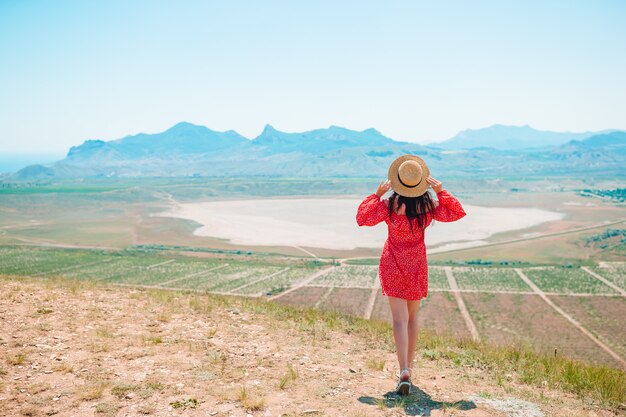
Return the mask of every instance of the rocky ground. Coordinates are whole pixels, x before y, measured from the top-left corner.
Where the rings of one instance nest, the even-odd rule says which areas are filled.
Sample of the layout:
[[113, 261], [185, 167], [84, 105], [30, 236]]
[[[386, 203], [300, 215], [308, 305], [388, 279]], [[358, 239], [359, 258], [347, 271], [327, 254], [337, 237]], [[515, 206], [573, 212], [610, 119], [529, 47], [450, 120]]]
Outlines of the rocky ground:
[[413, 394], [404, 401], [387, 394], [395, 387], [396, 360], [388, 344], [357, 334], [334, 329], [322, 322], [299, 322], [289, 319], [279, 320], [237, 300], [187, 293], [100, 286], [53, 280], [45, 281], [0, 277], [0, 416], [139, 416], [394, 416], [399, 415], [478, 416], [613, 416], [614, 412], [586, 405], [570, 394], [528, 386], [515, 382], [516, 378], [496, 381], [486, 370], [456, 366], [448, 360], [431, 360], [421, 354], [415, 367]]

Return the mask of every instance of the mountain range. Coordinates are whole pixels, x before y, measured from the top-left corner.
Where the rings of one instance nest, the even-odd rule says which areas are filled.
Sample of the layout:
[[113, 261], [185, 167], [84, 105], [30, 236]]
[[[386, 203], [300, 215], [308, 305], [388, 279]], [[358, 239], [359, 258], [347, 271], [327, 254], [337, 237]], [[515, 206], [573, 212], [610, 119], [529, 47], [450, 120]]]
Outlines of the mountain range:
[[582, 140], [598, 134], [606, 133], [610, 133], [611, 129], [599, 132], [588, 132], [580, 133], [543, 131], [534, 129], [528, 125], [520, 126], [508, 126], [497, 124], [486, 128], [478, 129], [471, 129], [463, 130], [453, 137], [442, 142], [429, 144], [431, 146], [443, 149], [470, 149], [480, 147], [491, 148], [501, 150], [518, 150], [540, 148], [544, 148], [561, 145], [573, 140]]
[[268, 124], [255, 139], [247, 139], [233, 130], [218, 132], [203, 126], [181, 122], [163, 132], [155, 134], [142, 133], [111, 141], [89, 140], [78, 146], [72, 147], [64, 159], [50, 164], [28, 166], [7, 178], [15, 179], [51, 178], [201, 176], [222, 177], [276, 176], [281, 177], [385, 177], [390, 162], [401, 154], [416, 154], [425, 159], [433, 171], [449, 176], [518, 176], [567, 175], [624, 176], [626, 163], [626, 132], [613, 130], [597, 132], [571, 133], [540, 131], [527, 126], [510, 126], [496, 125], [482, 129], [464, 131], [447, 141], [425, 145], [394, 140], [373, 129], [356, 131], [337, 126], [298, 133], [281, 132]]

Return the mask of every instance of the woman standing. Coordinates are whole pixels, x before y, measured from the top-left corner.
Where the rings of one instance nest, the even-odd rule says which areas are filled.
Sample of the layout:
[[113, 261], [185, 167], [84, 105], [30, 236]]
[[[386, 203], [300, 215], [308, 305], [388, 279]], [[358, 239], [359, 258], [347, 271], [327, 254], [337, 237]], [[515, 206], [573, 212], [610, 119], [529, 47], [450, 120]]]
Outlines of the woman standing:
[[[393, 319], [393, 331], [399, 365], [397, 392], [402, 395], [408, 395], [411, 387], [411, 374], [418, 334], [417, 317], [420, 300], [428, 295], [428, 269], [424, 239], [424, 230], [434, 221], [451, 222], [462, 218], [466, 214], [458, 200], [444, 189], [441, 183], [430, 176], [429, 168], [420, 157], [413, 155], [403, 155], [395, 160], [391, 165], [388, 172], [388, 180], [381, 182], [375, 194], [366, 197], [358, 208], [356, 219], [359, 226], [373, 226], [383, 221], [387, 224], [388, 236], [382, 251], [379, 267], [379, 276], [383, 295], [388, 297]], [[381, 201], [381, 197], [391, 188], [393, 192], [390, 198]], [[429, 186], [437, 194], [436, 202], [428, 191]]]

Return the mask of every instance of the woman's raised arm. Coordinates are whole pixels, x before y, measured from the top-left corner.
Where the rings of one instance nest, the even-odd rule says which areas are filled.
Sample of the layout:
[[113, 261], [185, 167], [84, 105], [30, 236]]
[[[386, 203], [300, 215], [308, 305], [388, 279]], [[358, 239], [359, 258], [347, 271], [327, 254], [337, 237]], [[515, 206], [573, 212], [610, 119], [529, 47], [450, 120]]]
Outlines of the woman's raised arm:
[[383, 181], [378, 187], [376, 193], [370, 195], [363, 200], [359, 206], [357, 212], [356, 219], [358, 226], [373, 226], [385, 220], [389, 217], [389, 209], [387, 200], [381, 200], [382, 195], [390, 189], [390, 181]]
[[466, 215], [466, 214], [460, 202], [451, 194], [447, 190], [442, 190], [437, 193], [438, 203], [437, 207], [433, 210], [433, 219], [442, 222], [452, 222], [460, 219]]
[[443, 188], [442, 183], [431, 177], [427, 177], [427, 181], [436, 193], [438, 200], [438, 204], [433, 213], [433, 219], [442, 222], [450, 222], [458, 220], [466, 215], [466, 214], [460, 202], [455, 197], [445, 190]]

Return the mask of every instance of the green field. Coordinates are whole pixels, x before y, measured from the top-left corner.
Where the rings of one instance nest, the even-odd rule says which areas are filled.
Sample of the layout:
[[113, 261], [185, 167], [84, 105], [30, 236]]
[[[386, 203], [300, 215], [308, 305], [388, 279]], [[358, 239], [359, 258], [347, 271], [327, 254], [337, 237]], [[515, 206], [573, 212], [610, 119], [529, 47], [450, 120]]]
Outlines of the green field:
[[428, 275], [429, 288], [436, 289], [450, 289], [450, 288], [444, 269], [439, 267], [429, 267], [429, 277]]
[[159, 253], [145, 253], [129, 251], [115, 251], [21, 247], [0, 247], [0, 274], [33, 276], [42, 278], [59, 276], [72, 279], [93, 280], [115, 284], [158, 285], [170, 287], [221, 292], [235, 291], [240, 294], [252, 295], [265, 292], [275, 292], [316, 271], [321, 265], [312, 264], [307, 261], [287, 263], [283, 265], [272, 262], [254, 261], [232, 258], [199, 258], [188, 256], [172, 256]]
[[[204, 250], [197, 253], [191, 249], [167, 247], [157, 248], [134, 246], [127, 250], [73, 249], [27, 246], [0, 246], [0, 275], [17, 275], [48, 279], [62, 278], [95, 281], [105, 284], [192, 290], [202, 292], [227, 293], [254, 297], [281, 296], [281, 292], [298, 285], [283, 301], [370, 317], [366, 311], [370, 300], [374, 300], [372, 318], [390, 320], [387, 303], [380, 290], [372, 291], [378, 283], [378, 265], [342, 263], [331, 260], [252, 254], [244, 251], [225, 253]], [[614, 360], [539, 297], [520, 277], [514, 268], [483, 266], [451, 266], [451, 271], [481, 337], [496, 343], [534, 343], [534, 348], [547, 352], [555, 349], [577, 358], [615, 366]], [[626, 352], [626, 325], [613, 318], [626, 314], [626, 299], [600, 280], [579, 267], [525, 266], [518, 269], [566, 311], [617, 352]], [[465, 323], [449, 285], [444, 266], [432, 265], [429, 270], [429, 296], [422, 303], [421, 323], [435, 331], [446, 333], [466, 334]], [[603, 262], [589, 267], [608, 280], [623, 286], [624, 263]]]
[[[0, 274], [45, 277], [59, 276], [78, 279], [88, 279], [121, 284], [154, 285], [219, 292], [235, 291], [240, 294], [253, 295], [282, 290], [314, 273], [321, 267], [332, 265], [326, 261], [312, 263], [305, 259], [291, 260], [275, 257], [250, 257], [231, 255], [198, 258], [166, 251], [101, 250], [46, 248], [25, 246], [1, 246], [0, 251]], [[547, 293], [570, 294], [616, 294], [616, 291], [579, 267], [526, 267], [521, 269], [540, 289]], [[504, 291], [527, 292], [532, 291], [512, 268], [472, 267], [452, 267], [452, 272], [460, 290], [492, 292]], [[378, 282], [378, 267], [374, 265], [353, 265], [348, 264], [335, 267], [313, 280], [309, 285], [316, 286], [355, 288], [373, 288]], [[620, 262], [602, 266], [591, 266], [592, 270], [618, 285], [624, 285], [624, 266]], [[449, 290], [449, 284], [443, 267], [432, 265], [429, 269], [429, 288], [437, 290]]]
[[542, 267], [538, 268], [529, 268], [524, 270], [525, 275], [532, 280], [539, 288], [545, 292], [565, 294], [616, 294], [616, 291], [592, 276], [588, 273], [580, 268], [554, 267]]
[[341, 287], [364, 288], [371, 288], [375, 285], [378, 275], [378, 266], [349, 265], [347, 266], [340, 266], [314, 280], [310, 285]]
[[460, 289], [483, 290], [518, 291], [531, 291], [531, 289], [518, 275], [513, 268], [489, 268], [480, 267], [476, 268], [453, 268], [453, 274], [457, 282]]
[[612, 282], [619, 287], [626, 290], [626, 262], [615, 262], [602, 266], [593, 266], [589, 268], [604, 278]]
[[241, 294], [250, 295], [264, 293], [268, 293], [275, 294], [289, 287], [294, 283], [310, 275], [318, 270], [318, 267], [306, 266], [291, 266], [282, 269], [268, 278], [258, 282], [254, 282], [247, 286], [238, 290], [232, 291], [236, 294]]

